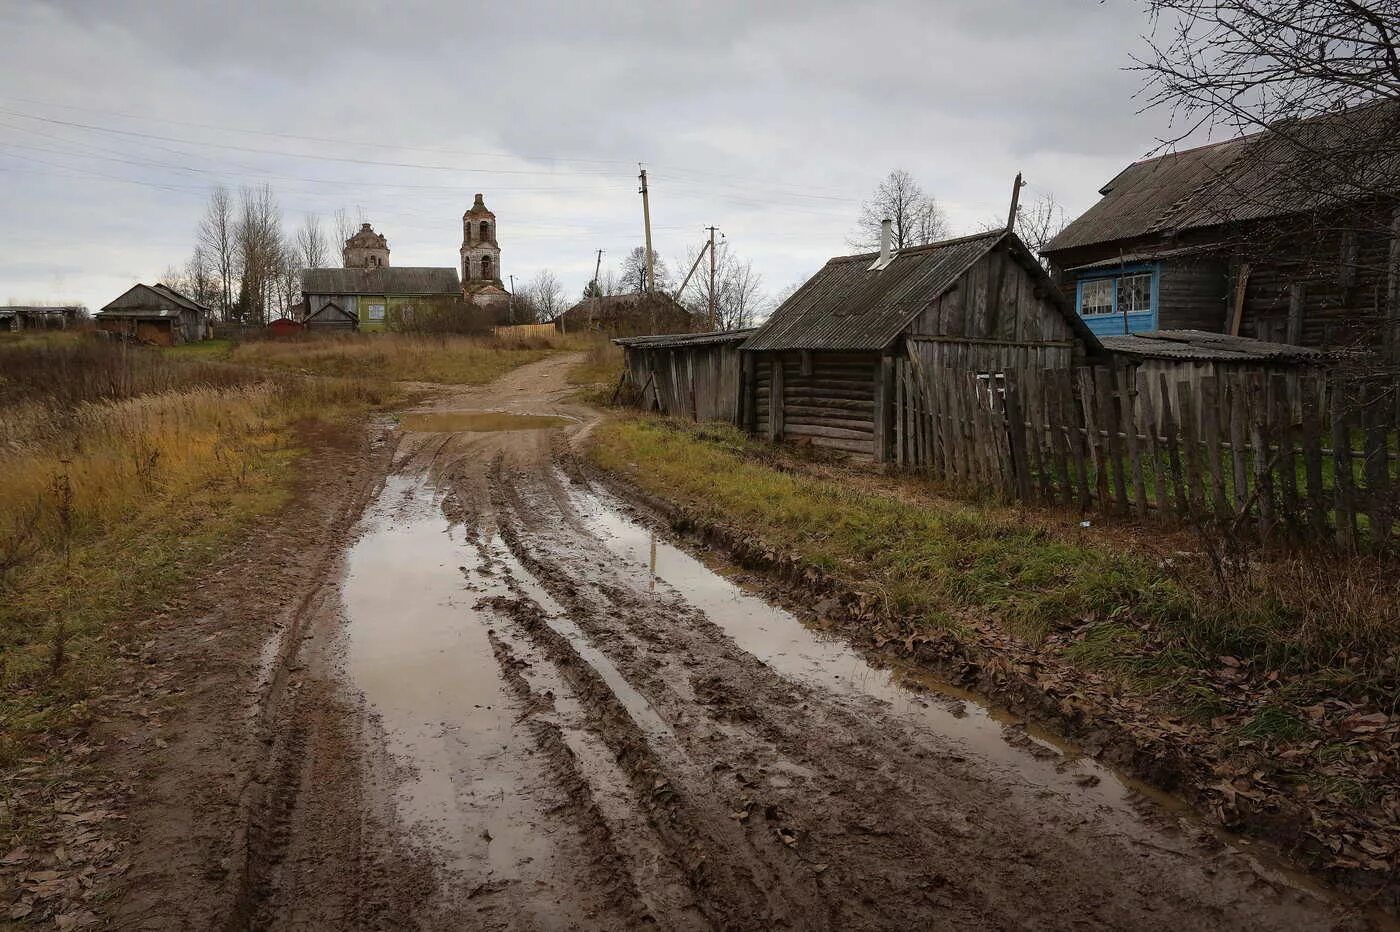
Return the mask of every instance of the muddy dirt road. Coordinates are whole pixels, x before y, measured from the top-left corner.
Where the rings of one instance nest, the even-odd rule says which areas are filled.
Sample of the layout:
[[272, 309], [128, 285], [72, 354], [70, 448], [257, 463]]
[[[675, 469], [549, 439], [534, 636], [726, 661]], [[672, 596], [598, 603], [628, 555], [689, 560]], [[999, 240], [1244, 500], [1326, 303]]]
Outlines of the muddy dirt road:
[[[308, 602], [306, 619], [284, 635], [300, 641], [268, 726], [272, 763], [252, 809], [246, 866], [234, 869], [237, 926], [261, 928], [664, 929], [1326, 929], [1351, 921], [1335, 906], [1098, 768], [996, 718], [965, 698], [907, 691], [842, 644], [825, 640], [650, 531], [647, 517], [563, 465], [559, 455], [586, 434], [594, 414], [567, 401], [566, 358], [553, 358], [517, 371], [485, 389], [444, 393], [400, 428], [390, 473], [366, 510], [324, 598]], [[554, 422], [472, 416], [479, 410], [554, 417]]]

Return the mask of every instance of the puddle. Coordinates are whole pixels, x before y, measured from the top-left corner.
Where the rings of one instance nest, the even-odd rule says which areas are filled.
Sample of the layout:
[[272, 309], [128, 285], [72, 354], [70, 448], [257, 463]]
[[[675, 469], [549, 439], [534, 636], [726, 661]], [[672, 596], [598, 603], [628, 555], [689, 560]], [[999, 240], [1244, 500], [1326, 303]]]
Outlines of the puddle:
[[442, 412], [412, 412], [403, 415], [400, 425], [403, 430], [413, 432], [483, 432], [514, 431], [558, 428], [576, 422], [573, 418], [553, 415], [518, 414], [496, 411], [446, 411]]
[[[1110, 809], [1132, 814], [1132, 818], [1119, 820], [1122, 831], [1161, 847], [1163, 835], [1136, 817], [1136, 806], [1146, 799], [1168, 814], [1209, 831], [1256, 862], [1257, 868], [1278, 881], [1328, 898], [1328, 891], [1310, 877], [1288, 867], [1270, 850], [1201, 823], [1188, 803], [1089, 758], [1078, 747], [1034, 726], [1008, 732], [1007, 725], [1022, 725], [1022, 719], [926, 672], [897, 664], [887, 670], [873, 666], [843, 638], [809, 628], [796, 616], [746, 591], [693, 556], [661, 539], [651, 530], [629, 519], [610, 497], [583, 489], [560, 477], [585, 525], [634, 573], [639, 585], [678, 596], [724, 630], [740, 647], [786, 677], [836, 693], [879, 700], [900, 716], [934, 732], [953, 738], [975, 754], [1013, 769], [1025, 781], [1070, 795], [1077, 794]], [[901, 686], [906, 679], [914, 681], [932, 696]], [[1167, 839], [1168, 843], [1186, 850], [1184, 841]]]
[[548, 859], [547, 843], [533, 829], [525, 790], [535, 778], [519, 749], [530, 746], [501, 678], [486, 631], [500, 622], [473, 606], [485, 595], [507, 592], [502, 582], [481, 571], [482, 557], [460, 527], [450, 526], [432, 492], [408, 477], [390, 476], [381, 494], [363, 521], [364, 534], [350, 550], [341, 594], [347, 616], [348, 674], [379, 716], [391, 757], [414, 772], [397, 790], [396, 807], [407, 825], [448, 854], [448, 868], [486, 864], [492, 877], [511, 878]]

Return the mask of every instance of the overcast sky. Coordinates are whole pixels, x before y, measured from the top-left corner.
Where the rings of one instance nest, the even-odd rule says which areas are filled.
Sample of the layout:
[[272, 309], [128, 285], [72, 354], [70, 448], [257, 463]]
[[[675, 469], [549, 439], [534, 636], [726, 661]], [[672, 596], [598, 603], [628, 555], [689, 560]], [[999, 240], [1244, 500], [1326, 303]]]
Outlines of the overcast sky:
[[1138, 78], [1124, 70], [1148, 26], [1140, 0], [912, 0], [905, 2], [488, 3], [242, 2], [0, 2], [0, 302], [79, 301], [97, 309], [138, 280], [153, 281], [186, 259], [210, 187], [271, 183], [291, 229], [309, 212], [357, 211], [389, 239], [393, 265], [457, 266], [462, 214], [479, 190], [498, 217], [503, 270], [520, 284], [542, 268], [554, 269], [575, 296], [590, 277], [596, 248], [610, 267], [642, 239], [636, 165], [648, 167], [656, 249], [673, 265], [715, 223], [775, 292], [801, 280], [846, 246], [860, 203], [891, 168], [906, 168], [943, 204], [955, 232], [969, 232], [1006, 211], [1013, 175], [1025, 172], [1027, 199], [1052, 191], [1073, 216], [1096, 200], [1095, 190], [1164, 134], [1165, 114], [1138, 114]]

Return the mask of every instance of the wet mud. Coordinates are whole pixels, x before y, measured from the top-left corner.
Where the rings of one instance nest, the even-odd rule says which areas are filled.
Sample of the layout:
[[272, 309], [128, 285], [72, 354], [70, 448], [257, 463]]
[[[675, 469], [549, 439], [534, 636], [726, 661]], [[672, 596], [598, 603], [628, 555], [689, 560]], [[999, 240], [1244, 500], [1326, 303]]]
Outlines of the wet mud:
[[[341, 836], [369, 810], [403, 852], [378, 861], [394, 926], [448, 929], [890, 929], [1319, 929], [1365, 927], [1365, 921], [1270, 857], [1226, 843], [1190, 818], [1184, 807], [912, 669], [872, 667], [860, 653], [744, 589], [635, 518], [609, 494], [559, 470], [559, 455], [586, 432], [594, 414], [569, 402], [565, 358], [521, 368], [492, 386], [445, 397], [433, 409], [404, 417], [396, 462], [347, 550], [325, 647], [307, 658], [308, 674], [349, 720], [354, 780], [300, 781], [279, 862], [334, 867], [345, 855]], [[267, 871], [266, 903], [298, 902], [295, 924], [273, 907], [262, 914], [268, 928], [306, 927], [338, 914], [317, 912], [318, 891], [284, 869]], [[493, 410], [557, 415], [565, 421], [551, 430], [423, 427], [447, 422], [412, 419]], [[382, 835], [369, 832], [359, 858], [376, 858]]]

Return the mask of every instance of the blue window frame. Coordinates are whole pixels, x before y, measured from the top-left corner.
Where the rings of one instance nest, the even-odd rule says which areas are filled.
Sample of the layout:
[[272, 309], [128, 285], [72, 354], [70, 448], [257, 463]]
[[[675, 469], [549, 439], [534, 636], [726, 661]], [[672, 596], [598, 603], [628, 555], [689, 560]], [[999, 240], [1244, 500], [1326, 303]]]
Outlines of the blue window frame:
[[1098, 336], [1120, 335], [1158, 329], [1160, 263], [1130, 265], [1119, 268], [1097, 270], [1080, 278], [1076, 283], [1076, 309], [1091, 331]]

